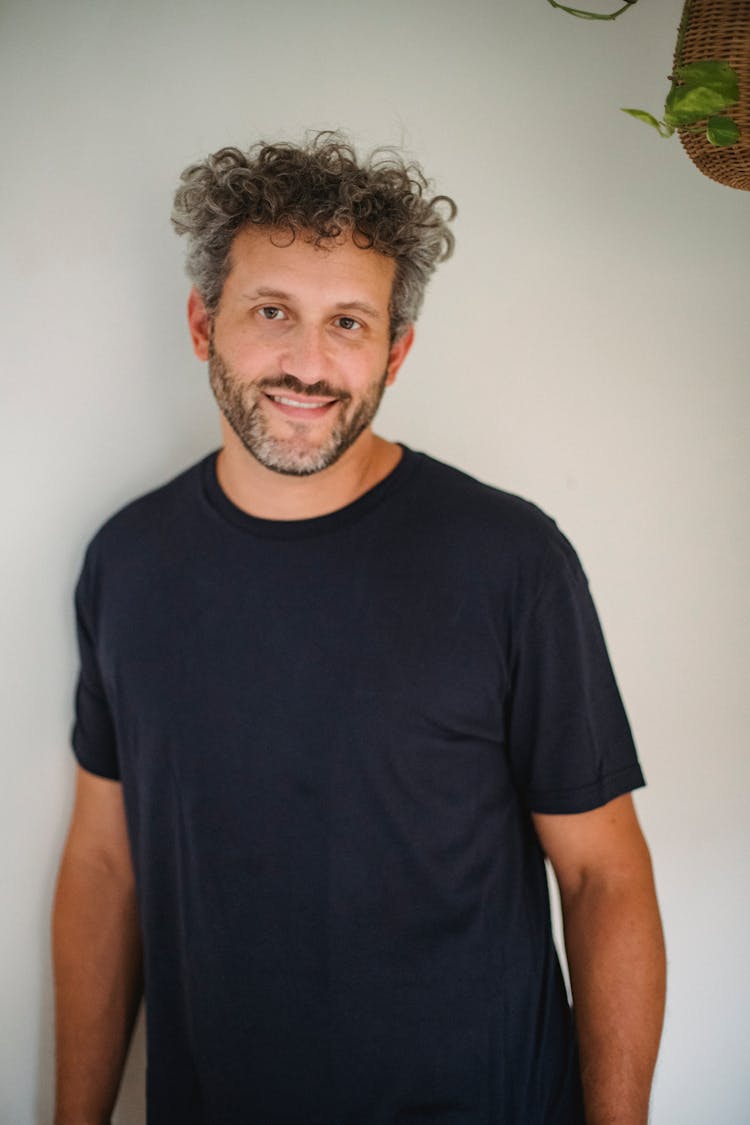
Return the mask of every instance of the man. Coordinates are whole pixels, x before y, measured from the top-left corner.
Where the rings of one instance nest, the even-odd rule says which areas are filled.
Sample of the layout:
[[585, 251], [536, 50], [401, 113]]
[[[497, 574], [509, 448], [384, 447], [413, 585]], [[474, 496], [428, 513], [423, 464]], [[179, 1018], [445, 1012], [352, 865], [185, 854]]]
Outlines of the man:
[[[188, 237], [189, 326], [221, 412], [222, 450], [114, 516], [90, 544], [76, 594], [81, 658], [74, 745], [79, 765], [76, 804], [59, 878], [54, 921], [58, 1057], [58, 1125], [106, 1122], [111, 1113], [144, 977], [147, 1012], [149, 1122], [153, 1125], [376, 1125], [427, 1121], [449, 1125], [644, 1124], [663, 1011], [664, 953], [649, 858], [628, 793], [643, 781], [583, 572], [571, 546], [539, 509], [372, 433], [374, 412], [409, 352], [425, 285], [436, 264], [451, 252], [452, 201], [431, 197], [421, 171], [386, 153], [362, 163], [339, 135], [323, 134], [306, 145], [225, 149], [186, 170], [176, 197], [173, 224]], [[547, 854], [560, 884], [575, 1012], [574, 1024], [552, 943], [544, 861]]]

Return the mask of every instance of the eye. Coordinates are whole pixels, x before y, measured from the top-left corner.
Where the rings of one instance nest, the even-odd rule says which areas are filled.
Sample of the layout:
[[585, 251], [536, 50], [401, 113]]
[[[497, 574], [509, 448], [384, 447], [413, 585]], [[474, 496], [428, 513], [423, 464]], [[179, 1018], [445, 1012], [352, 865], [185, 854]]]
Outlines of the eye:
[[344, 315], [337, 318], [337, 322], [338, 326], [348, 331], [355, 330], [362, 327], [359, 321], [352, 317]]
[[284, 311], [275, 306], [264, 306], [259, 311], [262, 318], [271, 321], [283, 319], [285, 316]]

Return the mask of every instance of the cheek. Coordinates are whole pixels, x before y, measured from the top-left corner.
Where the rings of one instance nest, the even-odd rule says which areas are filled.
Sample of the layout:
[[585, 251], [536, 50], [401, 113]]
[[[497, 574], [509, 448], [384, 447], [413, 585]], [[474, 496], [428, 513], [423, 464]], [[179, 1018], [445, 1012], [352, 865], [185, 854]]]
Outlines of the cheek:
[[340, 364], [337, 369], [338, 381], [356, 396], [362, 396], [370, 393], [375, 386], [381, 382], [386, 371], [387, 357], [369, 356], [366, 361], [351, 362], [348, 366], [344, 363]]
[[223, 332], [216, 331], [214, 343], [216, 350], [222, 357], [227, 365], [239, 372], [251, 373], [278, 365], [279, 348], [273, 346], [267, 341], [258, 338], [257, 334], [247, 330]]
[[371, 383], [374, 379], [381, 380], [389, 365], [390, 350], [387, 341], [382, 341], [367, 347], [357, 356], [352, 358], [352, 369], [357, 371], [358, 379], [363, 383]]

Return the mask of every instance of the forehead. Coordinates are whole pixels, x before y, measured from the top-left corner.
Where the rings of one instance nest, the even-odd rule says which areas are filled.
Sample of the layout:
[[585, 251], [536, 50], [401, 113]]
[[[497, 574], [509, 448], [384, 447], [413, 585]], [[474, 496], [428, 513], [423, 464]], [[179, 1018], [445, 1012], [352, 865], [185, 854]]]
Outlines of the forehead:
[[388, 308], [395, 271], [395, 261], [376, 251], [358, 247], [347, 232], [334, 242], [317, 247], [308, 232], [298, 232], [292, 241], [288, 231], [265, 228], [245, 227], [235, 237], [230, 248], [230, 268], [225, 284], [225, 292], [261, 287], [278, 289], [300, 298], [316, 294], [321, 298], [328, 296], [337, 300], [367, 300]]

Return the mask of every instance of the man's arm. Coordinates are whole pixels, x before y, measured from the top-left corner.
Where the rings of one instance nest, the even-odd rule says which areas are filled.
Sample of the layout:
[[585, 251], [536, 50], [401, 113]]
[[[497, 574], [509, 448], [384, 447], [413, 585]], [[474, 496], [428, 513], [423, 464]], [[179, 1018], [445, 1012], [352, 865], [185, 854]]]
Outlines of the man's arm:
[[114, 1106], [142, 990], [141, 945], [133, 874], [120, 783], [94, 776], [79, 768], [74, 811], [58, 877], [52, 924], [56, 1022], [56, 1125], [107, 1125]]
[[566, 815], [534, 814], [533, 819], [542, 847], [552, 864], [560, 888], [566, 947], [579, 1043], [587, 1125], [646, 1125], [651, 1084], [663, 1022], [666, 972], [664, 943], [649, 853], [637, 820], [631, 797], [626, 794], [591, 812]]

